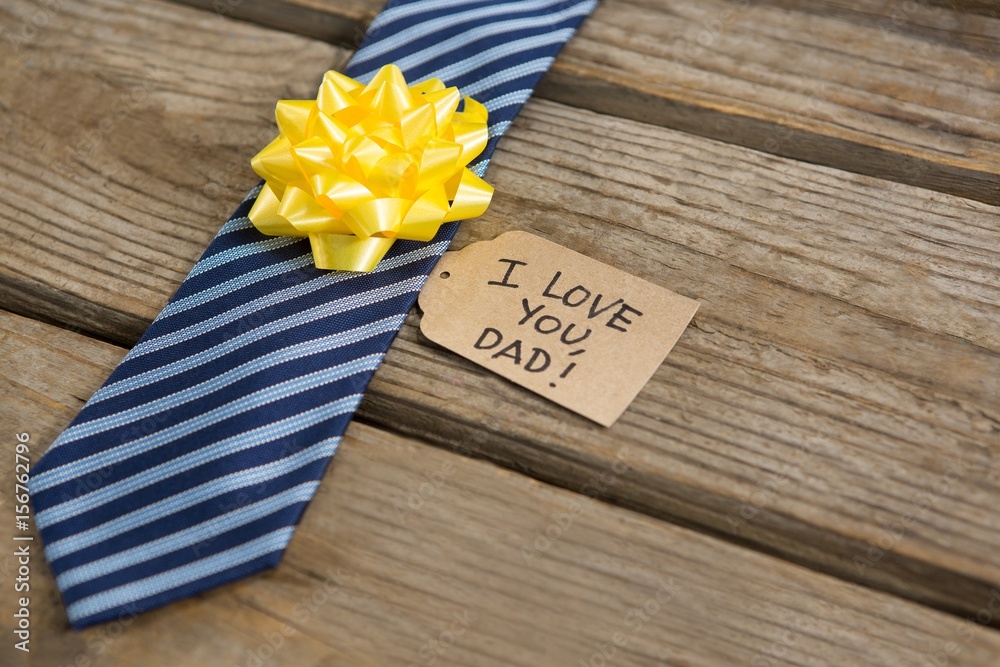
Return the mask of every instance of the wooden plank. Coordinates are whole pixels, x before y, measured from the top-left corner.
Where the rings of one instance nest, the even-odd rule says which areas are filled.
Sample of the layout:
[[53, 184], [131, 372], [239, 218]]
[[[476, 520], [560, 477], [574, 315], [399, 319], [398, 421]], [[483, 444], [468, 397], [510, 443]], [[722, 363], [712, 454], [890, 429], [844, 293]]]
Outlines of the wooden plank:
[[[149, 613], [76, 633], [67, 630], [51, 578], [39, 555], [33, 562], [33, 664], [142, 665], [149, 667], [201, 664], [292, 666], [306, 664], [371, 665], [601, 665], [601, 649], [618, 665], [924, 665], [940, 653], [951, 665], [992, 667], [1000, 650], [1000, 633], [675, 526], [548, 485], [479, 461], [356, 423], [350, 429], [280, 568]], [[0, 418], [17, 432], [30, 432], [34, 461], [124, 353], [124, 349], [6, 313], [0, 313]], [[0, 650], [5, 665], [28, 664], [6, 641]], [[11, 515], [10, 494], [0, 495], [0, 512]], [[0, 473], [9, 479], [11, 460], [3, 459]], [[625, 469], [617, 466], [604, 472], [613, 477]], [[9, 638], [10, 613], [1, 624]], [[980, 601], [987, 613], [991, 598]]]
[[[536, 94], [549, 99], [623, 117], [650, 122], [784, 156], [920, 186], [996, 204], [1000, 202], [1000, 155], [995, 149], [1000, 130], [994, 110], [1000, 107], [997, 73], [1000, 62], [1000, 25], [995, 4], [893, 2], [882, 0], [770, 0], [759, 4], [741, 0], [604, 0], [555, 63]], [[241, 3], [231, 15], [252, 20], [267, 12], [281, 17], [280, 27], [346, 44], [357, 43], [345, 32], [327, 35], [315, 31], [317, 10], [344, 19], [364, 13], [355, 2], [345, 4], [337, 0], [255, 0]], [[370, 0], [367, 15], [372, 15], [382, 3]]]
[[[314, 41], [276, 32], [169, 3], [110, 0], [88, 3], [69, 1], [44, 6], [19, 0], [0, 6], [0, 60], [5, 71], [0, 89], [0, 131], [8, 148], [0, 158], [1, 199], [8, 212], [0, 226], [4, 247], [0, 264], [0, 298], [7, 309], [78, 327], [118, 342], [136, 339], [170, 296], [227, 216], [258, 178], [246, 168], [249, 158], [274, 136], [273, 105], [278, 98], [313, 96], [324, 69], [343, 64], [346, 52]], [[11, 37], [34, 35], [20, 42]]]
[[[681, 133], [543, 102], [532, 102], [501, 145], [489, 177], [498, 187], [496, 203], [485, 219], [463, 226], [460, 244], [516, 228], [528, 229], [703, 302], [696, 322], [629, 414], [612, 430], [600, 430], [429, 345], [408, 327], [373, 384], [363, 410], [366, 419], [450, 446], [458, 445], [556, 484], [579, 489], [623, 447], [635, 453], [634, 480], [598, 491], [600, 496], [659, 517], [705, 528], [814, 567], [967, 614], [1000, 578], [996, 527], [998, 480], [989, 472], [998, 446], [996, 395], [1000, 394], [996, 209], [985, 204], [777, 158]], [[22, 216], [4, 227], [0, 305], [130, 344], [165, 302], [253, 176], [238, 160], [256, 149], [249, 139], [230, 150], [231, 164], [219, 163], [206, 147], [226, 149], [233, 137], [268, 136], [270, 98], [250, 96], [236, 105], [213, 98], [238, 59], [216, 50], [215, 27], [198, 28], [201, 18], [234, 27], [238, 54], [255, 40], [280, 39], [290, 53], [309, 52], [311, 42], [232, 23], [175, 5], [151, 3], [119, 17], [116, 2], [66, 8], [75, 30], [64, 51], [42, 49], [45, 32], [32, 43], [32, 62], [53, 84], [32, 99], [61, 100], [56, 109], [87, 108], [92, 93], [81, 70], [123, 89], [142, 78], [143, 62], [171, 62], [172, 85], [148, 97], [91, 159], [71, 160], [58, 174], [30, 156], [68, 144], [88, 121], [49, 119], [41, 105], [7, 117], [39, 119], [50, 133], [34, 144], [13, 132], [1, 197]], [[111, 42], [101, 51], [86, 47], [112, 22], [137, 42]], [[961, 463], [964, 474], [925, 503], [926, 493], [947, 478], [951, 462]], [[220, 117], [210, 134], [197, 110], [207, 108]], [[199, 160], [231, 170], [213, 178]], [[908, 524], [898, 540], [884, 531], [902, 521]], [[154, 12], [158, 26], [155, 37], [142, 12]], [[179, 139], [203, 131], [198, 147]]]
[[468, 364], [423, 339], [410, 323], [387, 356], [361, 408], [366, 419], [449, 446], [461, 446], [547, 481], [579, 489], [623, 449], [635, 456], [635, 478], [601, 491], [604, 497], [641, 511], [717, 532], [841, 576], [966, 614], [1000, 579], [996, 506], [1000, 488], [991, 462], [1000, 450], [1000, 344], [994, 323], [1000, 319], [1000, 237], [994, 207], [776, 158], [678, 133], [545, 103], [530, 104], [495, 156], [490, 177], [499, 194], [484, 219], [463, 225], [455, 247], [514, 228], [531, 231], [703, 302], [694, 324], [625, 416], [610, 430], [601, 429]]
[[[652, 1], [605, 4], [561, 58], [562, 81], [550, 79], [540, 92], [565, 103], [582, 104], [599, 111], [653, 122], [785, 156], [922, 186], [999, 204], [1000, 161], [994, 148], [1000, 129], [991, 110], [1000, 102], [996, 85], [998, 22], [983, 17], [957, 15], [943, 9], [917, 6], [900, 20], [892, 14], [894, 3], [863, 2], [872, 14], [862, 21], [749, 4], [738, 0], [665, 4]], [[973, 51], [951, 43], [951, 34], [966, 31], [989, 41], [989, 48]], [[947, 25], [938, 41], [909, 31], [910, 24]], [[889, 13], [877, 18], [879, 6]]]
[[820, 16], [878, 29], [882, 36], [887, 39], [898, 33], [911, 37], [918, 36], [935, 43], [962, 47], [970, 52], [988, 57], [998, 35], [990, 22], [984, 24], [978, 14], [1000, 19], [996, 4], [991, 8], [974, 0], [923, 0], [919, 2], [888, 2], [884, 0], [818, 0], [807, 2], [799, 0], [758, 0], [763, 5]]

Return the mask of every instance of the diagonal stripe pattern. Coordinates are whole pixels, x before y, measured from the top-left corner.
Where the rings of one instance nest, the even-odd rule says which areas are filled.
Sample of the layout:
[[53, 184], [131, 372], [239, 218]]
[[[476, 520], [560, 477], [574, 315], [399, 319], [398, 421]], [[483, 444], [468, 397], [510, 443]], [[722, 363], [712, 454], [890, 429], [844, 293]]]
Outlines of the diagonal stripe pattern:
[[[276, 565], [359, 403], [363, 393], [425, 281], [456, 230], [456, 223], [446, 224], [431, 243], [397, 242], [372, 273], [323, 272], [313, 267], [308, 240], [261, 236], [246, 218], [260, 187], [243, 201], [147, 332], [36, 465], [29, 484], [46, 553], [75, 628], [140, 612]], [[411, 83], [436, 77], [483, 102], [490, 112], [490, 141], [472, 170], [482, 176], [495, 145], [563, 45], [597, 0], [401, 0], [390, 2], [374, 22], [345, 74], [366, 83], [383, 64], [397, 63]]]

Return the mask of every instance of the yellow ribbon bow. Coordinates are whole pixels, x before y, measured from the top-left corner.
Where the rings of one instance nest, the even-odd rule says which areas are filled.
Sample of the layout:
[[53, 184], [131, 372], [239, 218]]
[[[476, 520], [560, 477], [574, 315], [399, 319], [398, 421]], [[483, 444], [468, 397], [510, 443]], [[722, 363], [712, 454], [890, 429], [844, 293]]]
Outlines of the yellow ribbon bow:
[[371, 271], [396, 239], [431, 241], [442, 223], [478, 217], [487, 210], [494, 189], [465, 167], [485, 148], [488, 138], [486, 107], [466, 96], [462, 113], [457, 111], [461, 97], [456, 87], [446, 88], [440, 80], [433, 79], [408, 87], [400, 69], [386, 64], [367, 86], [332, 70], [326, 73], [316, 100], [281, 100], [275, 110], [280, 135], [252, 159], [253, 170], [266, 181], [248, 217], [263, 234], [309, 237], [317, 268], [356, 271]]

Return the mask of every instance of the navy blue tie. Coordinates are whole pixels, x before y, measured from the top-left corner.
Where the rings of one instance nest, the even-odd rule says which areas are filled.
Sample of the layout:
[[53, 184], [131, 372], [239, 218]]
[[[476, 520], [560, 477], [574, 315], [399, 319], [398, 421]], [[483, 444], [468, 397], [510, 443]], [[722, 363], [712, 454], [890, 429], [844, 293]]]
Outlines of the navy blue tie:
[[[75, 628], [134, 614], [277, 565], [367, 386], [431, 270], [455, 233], [457, 223], [447, 223], [430, 243], [399, 241], [371, 273], [328, 272], [315, 269], [307, 239], [262, 236], [246, 218], [259, 187], [238, 207], [152, 326], [36, 465], [29, 485], [45, 550]], [[410, 82], [437, 78], [484, 103], [490, 112], [489, 144], [470, 169], [482, 176], [494, 147], [560, 49], [597, 0], [402, 0], [390, 3], [371, 25], [365, 41], [344, 73], [365, 83], [385, 64], [396, 63]]]

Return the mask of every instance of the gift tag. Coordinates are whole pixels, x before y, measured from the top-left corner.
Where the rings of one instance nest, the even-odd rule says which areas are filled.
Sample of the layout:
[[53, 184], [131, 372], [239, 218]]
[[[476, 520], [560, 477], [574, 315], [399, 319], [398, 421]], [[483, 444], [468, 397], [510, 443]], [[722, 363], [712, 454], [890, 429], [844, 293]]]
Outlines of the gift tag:
[[516, 231], [444, 255], [418, 297], [423, 312], [421, 331], [431, 340], [508, 379], [606, 427], [617, 420], [664, 360], [696, 312], [699, 303], [532, 234]]

